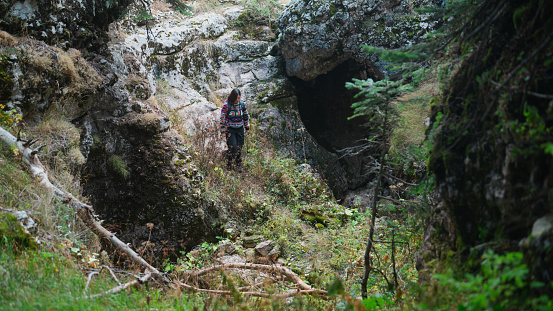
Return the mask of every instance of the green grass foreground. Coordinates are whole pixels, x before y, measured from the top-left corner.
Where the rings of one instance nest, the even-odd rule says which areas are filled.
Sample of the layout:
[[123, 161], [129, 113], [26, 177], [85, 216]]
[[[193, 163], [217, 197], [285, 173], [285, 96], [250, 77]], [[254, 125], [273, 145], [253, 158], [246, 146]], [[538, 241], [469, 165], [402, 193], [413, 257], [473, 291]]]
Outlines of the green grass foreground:
[[[171, 296], [156, 288], [142, 288], [129, 290], [96, 298], [87, 298], [84, 292], [87, 278], [81, 268], [69, 259], [60, 254], [41, 251], [24, 251], [17, 255], [6, 244], [2, 242], [0, 254], [0, 310], [121, 310], [157, 308], [161, 310], [194, 310], [194, 307], [202, 307], [202, 301], [190, 301], [195, 297], [181, 295]], [[111, 277], [108, 272], [104, 270], [99, 276], [95, 276], [87, 290], [87, 294], [96, 294], [104, 292], [118, 285]]]

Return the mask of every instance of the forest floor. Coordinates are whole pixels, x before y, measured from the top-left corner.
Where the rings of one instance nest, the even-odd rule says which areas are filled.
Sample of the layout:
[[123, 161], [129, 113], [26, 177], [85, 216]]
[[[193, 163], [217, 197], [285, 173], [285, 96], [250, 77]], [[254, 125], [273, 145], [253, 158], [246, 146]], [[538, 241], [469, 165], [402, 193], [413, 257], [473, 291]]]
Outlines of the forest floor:
[[[36, 220], [37, 228], [33, 233], [42, 243], [27, 248], [14, 246], [5, 230], [0, 246], [0, 310], [61, 309], [142, 309], [181, 310], [204, 309], [344, 309], [359, 297], [365, 247], [370, 225], [370, 212], [364, 207], [349, 209], [339, 205], [318, 175], [305, 172], [294, 160], [279, 158], [277, 151], [261, 152], [271, 148], [262, 134], [253, 130], [245, 157], [245, 172], [241, 174], [240, 183], [231, 183], [237, 173], [223, 170], [224, 165], [216, 155], [210, 158], [194, 153], [206, 180], [206, 196], [227, 209], [230, 219], [252, 233], [277, 242], [281, 247], [279, 263], [289, 268], [313, 288], [327, 290], [337, 286], [344, 289], [330, 300], [307, 296], [287, 300], [247, 297], [242, 295], [226, 296], [191, 293], [158, 285], [154, 283], [91, 299], [85, 296], [104, 292], [134, 278], [139, 270], [114, 266], [106, 252], [102, 251], [96, 237], [86, 229], [71, 209], [51, 196], [33, 182], [12, 150], [4, 145], [0, 146], [0, 206], [7, 209], [24, 210]], [[423, 234], [422, 214], [426, 209], [420, 190], [399, 182], [388, 186], [400, 195], [396, 202], [380, 200], [376, 226], [377, 244], [372, 256], [375, 269], [369, 281], [369, 294], [391, 306], [415, 292], [418, 277], [415, 267], [415, 256]], [[408, 177], [413, 162], [424, 171], [424, 122], [429, 110], [428, 99], [436, 94], [436, 82], [426, 82], [416, 93], [408, 95], [402, 105], [402, 121], [393, 138], [398, 170]], [[219, 263], [218, 246], [229, 242], [237, 245], [237, 255], [246, 256], [240, 241], [224, 236], [217, 242], [201, 244], [192, 255], [184, 254], [175, 262], [168, 261], [160, 268], [171, 278], [178, 278], [183, 270], [207, 268]], [[235, 289], [252, 281], [238, 272], [207, 277], [201, 284], [214, 289]], [[78, 178], [65, 167], [51, 167], [52, 177], [66, 189], [79, 194]], [[287, 291], [285, 286], [273, 284], [261, 290], [276, 294]], [[306, 213], [317, 213], [321, 217], [316, 221], [305, 217]], [[242, 200], [236, 204], [232, 198], [241, 193]], [[188, 137], [192, 149], [196, 137]], [[227, 198], [219, 193], [229, 193]]]

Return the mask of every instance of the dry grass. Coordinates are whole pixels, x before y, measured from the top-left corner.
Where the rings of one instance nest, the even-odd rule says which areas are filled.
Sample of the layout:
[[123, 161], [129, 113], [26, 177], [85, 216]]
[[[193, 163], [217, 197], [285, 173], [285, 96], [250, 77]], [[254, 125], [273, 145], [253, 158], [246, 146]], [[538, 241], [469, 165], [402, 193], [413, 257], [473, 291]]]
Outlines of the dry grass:
[[171, 7], [171, 6], [167, 1], [163, 0], [154, 0], [151, 4], [152, 13], [163, 12], [168, 12], [172, 10]]
[[8, 33], [4, 31], [0, 31], [0, 46], [13, 46], [17, 44], [18, 43], [17, 39]]
[[81, 78], [78, 74], [76, 69], [74, 65], [73, 59], [65, 52], [59, 49], [58, 54], [58, 65], [62, 74], [63, 74], [67, 77], [74, 83], [78, 83], [81, 79]]
[[194, 3], [190, 5], [194, 8], [194, 13], [197, 14], [212, 12], [213, 13], [219, 13], [223, 12], [226, 8], [233, 4], [231, 3], [222, 3], [218, 0], [199, 0]]
[[436, 78], [432, 78], [422, 83], [415, 92], [409, 93], [399, 98], [402, 104], [395, 103], [400, 106], [400, 121], [399, 126], [395, 128], [392, 137], [392, 146], [397, 149], [403, 149], [409, 146], [416, 145], [420, 145], [424, 140], [426, 127], [424, 123], [430, 112], [430, 100], [439, 94], [439, 84]]
[[84, 157], [80, 151], [79, 147], [80, 141], [80, 131], [74, 125], [67, 121], [53, 118], [48, 118], [35, 127], [28, 129], [27, 132], [29, 138], [38, 139], [46, 146], [41, 153], [41, 158], [43, 158], [43, 163], [59, 178], [63, 176], [59, 181], [66, 186], [66, 190], [70, 191], [79, 189], [79, 180], [71, 174], [76, 174], [84, 163]]
[[82, 82], [79, 86], [79, 88], [94, 88], [101, 84], [102, 79], [96, 70], [90, 66], [86, 60], [81, 56], [81, 52], [75, 49], [69, 49], [68, 54], [73, 62], [73, 66], [76, 70], [80, 78]]

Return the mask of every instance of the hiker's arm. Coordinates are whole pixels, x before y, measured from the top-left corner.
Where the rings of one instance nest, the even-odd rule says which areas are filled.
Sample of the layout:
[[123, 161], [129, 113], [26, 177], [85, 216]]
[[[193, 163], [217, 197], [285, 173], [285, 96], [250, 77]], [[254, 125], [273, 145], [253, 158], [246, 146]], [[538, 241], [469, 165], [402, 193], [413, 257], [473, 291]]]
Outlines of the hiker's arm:
[[229, 108], [227, 103], [225, 103], [222, 108], [221, 110], [220, 121], [220, 130], [223, 135], [227, 130], [228, 124], [228, 110]]

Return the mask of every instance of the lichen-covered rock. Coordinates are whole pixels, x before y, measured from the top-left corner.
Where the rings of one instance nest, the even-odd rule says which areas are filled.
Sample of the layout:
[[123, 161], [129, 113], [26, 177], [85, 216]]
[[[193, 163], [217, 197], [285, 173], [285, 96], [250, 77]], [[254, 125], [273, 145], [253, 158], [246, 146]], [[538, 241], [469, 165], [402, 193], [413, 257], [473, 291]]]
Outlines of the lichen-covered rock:
[[16, 109], [23, 117], [25, 121], [31, 124], [37, 124], [46, 115], [61, 117], [70, 120], [80, 117], [97, 104], [95, 94], [99, 92], [102, 86], [102, 79], [99, 72], [94, 68], [92, 64], [83, 58], [80, 51], [72, 49], [66, 51], [29, 38], [18, 38], [2, 31], [0, 35], [2, 42], [0, 46], [0, 69], [2, 73], [3, 80], [1, 101], [10, 109]]
[[76, 0], [57, 2], [42, 0], [29, 1], [11, 0], [0, 0], [0, 28], [10, 33], [21, 35], [25, 34], [37, 40], [66, 49], [72, 48], [92, 50], [98, 52], [105, 51], [105, 44], [107, 40], [107, 35], [105, 31], [110, 23], [120, 16], [133, 0], [106, 1], [84, 0]]
[[[355, 59], [361, 63], [367, 60], [375, 61], [376, 59], [365, 54], [361, 48], [361, 44], [389, 48], [395, 48], [409, 45], [417, 42], [435, 26], [436, 21], [429, 20], [427, 16], [414, 13], [413, 1], [344, 0], [330, 0], [318, 1], [293, 0], [276, 21], [281, 33], [279, 44], [282, 54], [286, 61], [286, 70], [288, 74], [307, 81], [328, 72], [347, 59]], [[432, 1], [417, 1], [417, 6], [428, 5]]]

